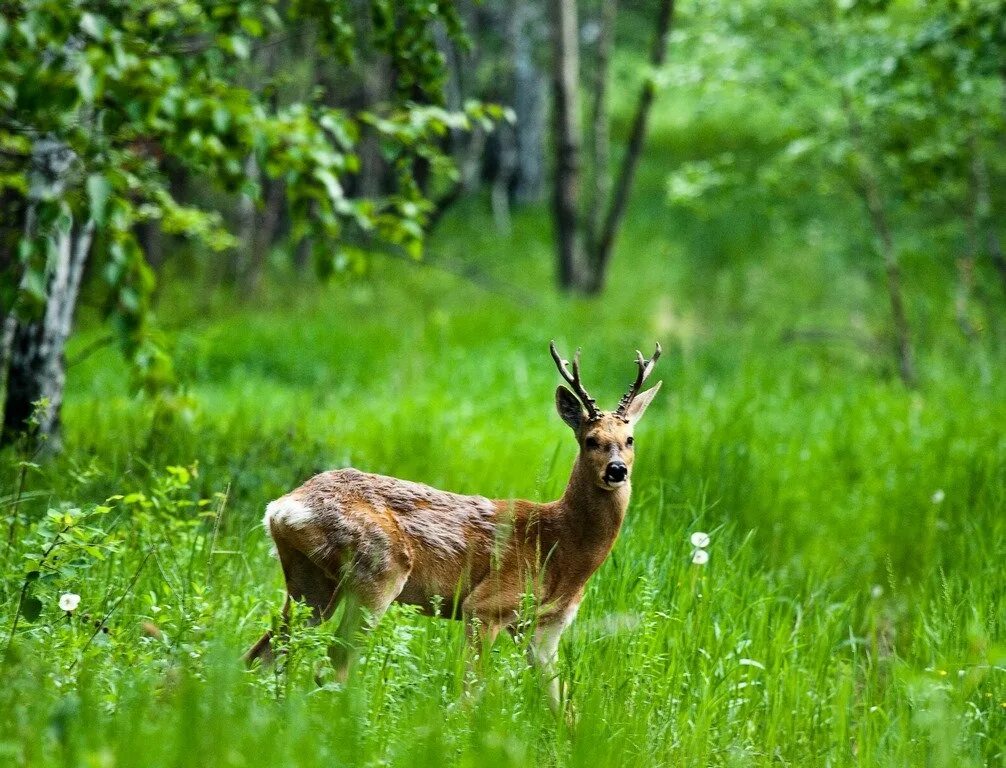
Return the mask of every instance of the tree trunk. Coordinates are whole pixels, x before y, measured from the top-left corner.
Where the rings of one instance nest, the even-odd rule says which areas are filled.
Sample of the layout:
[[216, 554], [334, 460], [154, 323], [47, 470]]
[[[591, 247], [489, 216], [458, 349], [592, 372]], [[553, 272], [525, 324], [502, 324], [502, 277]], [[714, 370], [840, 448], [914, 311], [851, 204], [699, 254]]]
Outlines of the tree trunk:
[[558, 251], [559, 283], [563, 289], [583, 289], [587, 275], [583, 267], [583, 249], [580, 236], [577, 210], [580, 187], [580, 108], [578, 90], [579, 65], [577, 8], [575, 0], [551, 0], [553, 53], [554, 138], [556, 157], [553, 200]]
[[[230, 253], [228, 273], [228, 281], [239, 288], [239, 294], [244, 296], [248, 281], [247, 274], [253, 269], [256, 223], [257, 215], [255, 199], [247, 194], [241, 194], [238, 199], [234, 216], [234, 227], [238, 246]], [[258, 164], [252, 153], [245, 158], [244, 173], [247, 178], [257, 182], [261, 181]]]
[[311, 262], [311, 239], [304, 236], [296, 245], [293, 256], [293, 262], [296, 273], [302, 274], [306, 272]]
[[516, 137], [514, 127], [507, 124], [501, 124], [497, 126], [495, 138], [498, 149], [498, 158], [492, 183], [490, 196], [493, 215], [496, 228], [500, 233], [509, 234], [511, 230], [510, 203], [510, 193], [517, 170], [517, 158]]
[[894, 329], [894, 350], [898, 363], [901, 378], [907, 387], [913, 387], [917, 384], [908, 322], [903, 302], [901, 286], [901, 273], [885, 207], [876, 181], [869, 170], [864, 169], [862, 176], [862, 191], [873, 229], [878, 241], [886, 276], [886, 284]]
[[160, 222], [155, 219], [149, 219], [135, 226], [135, 234], [149, 266], [156, 271], [161, 269], [165, 262], [164, 235], [160, 227]]
[[[46, 291], [46, 302], [40, 318], [20, 321], [13, 314], [8, 317], [4, 335], [9, 341], [9, 361], [4, 408], [2, 442], [8, 443], [30, 430], [35, 440], [45, 441], [50, 451], [58, 451], [60, 446], [60, 415], [65, 379], [65, 345], [70, 333], [80, 286], [94, 234], [94, 223], [90, 221], [83, 225], [70, 224], [69, 229], [57, 229], [51, 235], [54, 241]], [[44, 138], [38, 142], [33, 158], [33, 180], [25, 226], [26, 237], [34, 230], [35, 207], [45, 196], [62, 193], [66, 175], [74, 160], [72, 151], [62, 144]], [[37, 427], [30, 424], [34, 413], [37, 419]], [[35, 407], [39, 401], [45, 401], [45, 407]]]
[[[55, 245], [56, 260], [48, 286], [46, 305], [42, 317], [33, 321], [14, 321], [3, 420], [3, 443], [10, 442], [22, 433], [33, 432], [33, 439], [46, 441], [48, 451], [60, 450], [60, 417], [65, 379], [65, 345], [70, 333], [81, 281], [93, 238], [94, 224], [90, 221], [85, 225], [72, 227], [71, 231], [58, 233]], [[46, 400], [46, 407], [37, 409], [37, 428], [32, 431], [30, 422], [38, 401]]]
[[[357, 147], [357, 154], [359, 159], [358, 184], [357, 190], [358, 196], [370, 199], [379, 197], [387, 191], [389, 184], [386, 178], [387, 166], [382, 153], [379, 136], [373, 129], [364, 128]], [[393, 75], [387, 55], [373, 48], [366, 48], [359, 53], [362, 70], [362, 109], [380, 112], [379, 106], [390, 98], [393, 80]], [[372, 30], [368, 27], [372, 22], [370, 12], [363, 11], [360, 22], [364, 25], [362, 40], [370, 40]]]
[[901, 291], [901, 273], [884, 202], [874, 166], [866, 150], [863, 130], [848, 94], [842, 92], [842, 107], [848, 123], [852, 146], [857, 154], [854, 158], [857, 162], [856, 176], [851, 183], [861, 197], [866, 208], [884, 265], [888, 298], [891, 310], [894, 334], [894, 351], [903, 383], [910, 388], [917, 384], [908, 322]]
[[955, 318], [959, 329], [966, 338], [973, 341], [978, 338], [978, 332], [969, 315], [969, 303], [974, 281], [974, 259], [973, 252], [969, 245], [969, 253], [956, 260], [956, 265], [958, 281], [955, 298]]
[[535, 58], [535, 52], [539, 47], [542, 27], [539, 8], [535, 3], [518, 0], [512, 14], [509, 32], [511, 55], [513, 59], [513, 89], [512, 102], [515, 118], [514, 130], [515, 136], [516, 163], [513, 196], [517, 203], [536, 203], [541, 201], [544, 191], [544, 147], [547, 80]]
[[[54, 229], [50, 236], [53, 240], [47, 270], [46, 303], [39, 318], [24, 320], [11, 313], [5, 321], [4, 340], [8, 347], [7, 373], [1, 442], [8, 443], [30, 430], [34, 440], [44, 441], [51, 452], [60, 448], [60, 415], [65, 379], [64, 349], [71, 329], [80, 286], [94, 234], [93, 220], [79, 226], [71, 221], [68, 227]], [[76, 155], [64, 144], [48, 137], [35, 141], [32, 154], [24, 229], [25, 237], [34, 237], [37, 207], [45, 201], [62, 198]], [[45, 401], [47, 407], [35, 409], [38, 401]], [[37, 419], [37, 426], [31, 426], [33, 413]]]
[[988, 171], [984, 155], [978, 142], [975, 138], [972, 142], [972, 182], [974, 193], [974, 212], [979, 241], [983, 239], [988, 255], [1000, 278], [1004, 292], [1006, 292], [1006, 261], [992, 211]]
[[[424, 225], [426, 235], [431, 234], [445, 214], [462, 196], [476, 191], [481, 180], [480, 175], [482, 157], [486, 142], [485, 132], [474, 124], [469, 131], [453, 127], [448, 134], [448, 145], [458, 171], [457, 179], [433, 203], [433, 207]], [[466, 96], [474, 93], [473, 73], [478, 70], [479, 57], [477, 16], [474, 3], [465, 3], [459, 12], [462, 16], [464, 28], [471, 31], [471, 47], [464, 52], [442, 26], [438, 25], [435, 30], [438, 45], [445, 58], [447, 76], [444, 86], [444, 101], [447, 108], [455, 112], [463, 110]]]
[[261, 276], [263, 267], [272, 248], [280, 237], [281, 224], [286, 202], [286, 191], [284, 182], [279, 179], [265, 179], [264, 184], [264, 200], [256, 232], [256, 250], [258, 265], [256, 272], [256, 285]]
[[[978, 338], [978, 330], [971, 320], [969, 307], [974, 288], [974, 272], [980, 247], [981, 223], [979, 209], [979, 197], [977, 174], [973, 172], [970, 187], [970, 208], [962, 211], [962, 217], [965, 221], [965, 235], [964, 252], [956, 261], [957, 282], [955, 294], [955, 318], [960, 332], [970, 341]], [[977, 138], [973, 137], [971, 142], [972, 156], [972, 171], [978, 159], [974, 153], [978, 150]]]
[[665, 64], [674, 9], [674, 0], [661, 0], [656, 18], [656, 31], [649, 62], [651, 70], [646, 79], [639, 94], [630, 130], [627, 148], [618, 173], [611, 202], [591, 258], [592, 276], [591, 291], [596, 292], [603, 288], [615, 240], [622, 221], [644, 144], [650, 111], [656, 96], [656, 73]]
[[[23, 194], [8, 188], [0, 192], [0, 211], [5, 212], [5, 218], [0, 223], [0, 274], [5, 275], [11, 286], [18, 286], [23, 278], [23, 272], [17, 252], [18, 244], [24, 234], [24, 213], [27, 202]], [[0, 305], [0, 406], [3, 402], [11, 347], [15, 325], [13, 315], [16, 303], [16, 292], [12, 292], [8, 301]]]
[[595, 63], [594, 94], [591, 119], [592, 177], [591, 199], [588, 207], [586, 223], [588, 250], [596, 255], [598, 232], [610, 188], [609, 153], [610, 147], [608, 89], [611, 50], [613, 45], [617, 0], [601, 0], [601, 16]]
[[258, 208], [248, 197], [243, 200], [248, 202], [247, 220], [242, 220], [243, 229], [241, 234], [243, 257], [238, 283], [243, 296], [251, 296], [258, 290], [269, 254], [275, 242], [285, 202], [285, 190], [283, 182], [277, 179], [268, 179], [264, 175], [259, 177], [263, 188], [263, 204]]

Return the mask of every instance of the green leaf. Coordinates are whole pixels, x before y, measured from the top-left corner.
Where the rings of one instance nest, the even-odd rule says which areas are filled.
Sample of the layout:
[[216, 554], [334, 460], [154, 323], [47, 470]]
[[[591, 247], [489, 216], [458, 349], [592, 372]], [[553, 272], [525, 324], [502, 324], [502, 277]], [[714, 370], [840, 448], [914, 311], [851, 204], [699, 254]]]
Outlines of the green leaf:
[[256, 18], [248, 16], [243, 16], [240, 21], [241, 27], [250, 35], [254, 37], [260, 37], [263, 32], [263, 27], [261, 22]]
[[21, 608], [21, 613], [25, 620], [29, 622], [34, 622], [39, 618], [43, 606], [41, 600], [35, 596], [29, 595], [24, 598]]
[[27, 296], [39, 302], [44, 302], [46, 295], [46, 289], [47, 285], [44, 271], [40, 269], [29, 269], [24, 274], [22, 280], [22, 289]]
[[107, 21], [102, 17], [86, 11], [81, 17], [80, 28], [85, 34], [95, 39], [100, 40], [104, 37], [108, 27]]
[[212, 113], [212, 120], [214, 128], [220, 133], [224, 133], [229, 129], [231, 122], [231, 116], [228, 110], [221, 106], [214, 106]]
[[91, 218], [100, 226], [105, 224], [107, 216], [107, 204], [112, 190], [111, 185], [105, 175], [96, 173], [89, 176], [86, 183], [90, 209]]
[[238, 58], [244, 60], [249, 58], [251, 49], [249, 41], [242, 36], [234, 35], [229, 38], [229, 46], [234, 55]]
[[180, 466], [169, 466], [165, 469], [178, 480], [178, 482], [184, 485], [188, 484], [192, 478], [189, 471], [186, 467]]

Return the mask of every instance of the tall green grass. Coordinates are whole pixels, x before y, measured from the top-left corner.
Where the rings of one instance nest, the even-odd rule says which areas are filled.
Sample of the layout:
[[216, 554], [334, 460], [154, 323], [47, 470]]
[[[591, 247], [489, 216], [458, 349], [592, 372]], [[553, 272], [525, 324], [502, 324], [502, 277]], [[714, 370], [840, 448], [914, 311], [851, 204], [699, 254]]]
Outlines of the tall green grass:
[[[135, 396], [114, 350], [102, 350], [71, 368], [65, 415], [67, 452], [38, 469], [19, 467], [16, 454], [4, 456], [4, 489], [26, 472], [18, 520], [2, 561], [0, 638], [7, 639], [31, 555], [46, 548], [45, 510], [89, 506], [120, 494], [93, 523], [101, 550], [65, 545], [60, 574], [30, 584], [43, 606], [37, 621], [21, 621], [0, 675], [0, 764], [41, 766], [636, 765], [1006, 766], [1006, 392], [1001, 324], [991, 324], [980, 342], [967, 343], [956, 334], [944, 267], [916, 263], [907, 279], [923, 384], [913, 393], [896, 382], [886, 352], [849, 340], [791, 341], [788, 330], [817, 327], [883, 337], [887, 311], [875, 274], [849, 253], [857, 238], [840, 214], [759, 234], [756, 217], [700, 220], [666, 206], [660, 189], [670, 164], [710, 142], [668, 120], [655, 138], [605, 295], [596, 301], [554, 295], [548, 222], [542, 210], [517, 212], [512, 235], [494, 231], [479, 199], [462, 203], [431, 244], [432, 264], [465, 260], [492, 278], [480, 287], [443, 269], [375, 259], [370, 276], [316, 289], [281, 276], [254, 305], [221, 291], [203, 298], [191, 281], [167, 279], [159, 308], [184, 388], [159, 400]], [[551, 406], [557, 377], [546, 350], [552, 337], [565, 349], [583, 345], [584, 374], [592, 392], [610, 408], [631, 379], [633, 350], [659, 339], [667, 350], [657, 370], [665, 386], [639, 429], [633, 498], [621, 539], [591, 583], [577, 620], [565, 636], [560, 656], [577, 719], [573, 732], [549, 713], [518, 637], [500, 639], [479, 676], [469, 671], [461, 626], [394, 609], [363, 642], [362, 658], [346, 688], [316, 685], [331, 627], [299, 627], [283, 667], [245, 672], [237, 656], [274, 618], [282, 597], [281, 577], [259, 522], [265, 503], [322, 469], [349, 464], [462, 492], [544, 499], [560, 494], [576, 447]], [[709, 565], [692, 566], [688, 536], [697, 529], [712, 533]], [[84, 315], [70, 358], [102, 332]], [[72, 590], [83, 598], [72, 618], [58, 611], [57, 596]]]

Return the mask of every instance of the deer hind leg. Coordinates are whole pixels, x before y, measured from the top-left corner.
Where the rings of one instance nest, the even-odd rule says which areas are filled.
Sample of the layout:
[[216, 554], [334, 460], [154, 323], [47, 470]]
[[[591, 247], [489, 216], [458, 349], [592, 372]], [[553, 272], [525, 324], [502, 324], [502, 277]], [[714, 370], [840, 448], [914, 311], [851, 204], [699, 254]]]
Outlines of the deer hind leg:
[[346, 682], [350, 665], [355, 656], [356, 634], [364, 628], [368, 617], [372, 628], [402, 591], [411, 572], [411, 558], [405, 550], [398, 552], [387, 552], [379, 563], [370, 558], [357, 555], [345, 572], [345, 580], [340, 591], [344, 612], [336, 630], [333, 643], [329, 645], [328, 654], [334, 668], [337, 682]]
[[[269, 505], [264, 522], [275, 543], [285, 580], [287, 594], [282, 610], [279, 633], [285, 638], [289, 636], [289, 619], [292, 601], [304, 602], [312, 609], [309, 621], [312, 625], [323, 622], [331, 616], [338, 602], [339, 581], [331, 575], [337, 568], [331, 570], [317, 563], [301, 549], [317, 549], [317, 542], [310, 529], [307, 509], [297, 501], [282, 499]], [[245, 655], [245, 662], [249, 664], [258, 659], [268, 662], [274, 658], [272, 643], [275, 634], [268, 630]]]

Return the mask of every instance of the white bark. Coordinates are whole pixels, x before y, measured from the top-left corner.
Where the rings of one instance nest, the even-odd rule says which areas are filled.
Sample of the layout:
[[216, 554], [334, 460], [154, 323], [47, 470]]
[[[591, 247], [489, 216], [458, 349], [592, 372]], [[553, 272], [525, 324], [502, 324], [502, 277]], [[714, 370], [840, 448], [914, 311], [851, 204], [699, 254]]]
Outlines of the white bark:
[[558, 248], [560, 285], [566, 289], [581, 288], [585, 280], [584, 255], [580, 235], [578, 210], [580, 190], [581, 155], [578, 28], [576, 0], [551, 0], [553, 57], [552, 66], [554, 109], [554, 141], [556, 156], [554, 178], [553, 201]]
[[[65, 381], [64, 351], [71, 329], [80, 287], [94, 234], [94, 221], [89, 221], [80, 227], [71, 221], [53, 230], [50, 261], [47, 265], [46, 302], [40, 317], [32, 320], [19, 320], [12, 314], [5, 325], [4, 338], [9, 358], [3, 427], [5, 439], [10, 439], [27, 429], [37, 401], [47, 400], [47, 407], [38, 411], [37, 438], [44, 440], [53, 451], [59, 448], [59, 417]], [[42, 138], [35, 142], [30, 173], [29, 202], [25, 220], [25, 236], [34, 234], [38, 206], [46, 201], [57, 200], [63, 195], [70, 180], [76, 158], [70, 147], [48, 138]]]
[[514, 65], [513, 100], [516, 159], [514, 197], [517, 202], [540, 202], [544, 192], [544, 146], [546, 127], [547, 78], [536, 60], [535, 53], [545, 43], [543, 31], [546, 27], [538, 5], [530, 2], [519, 2], [514, 10], [510, 27], [510, 44]]

